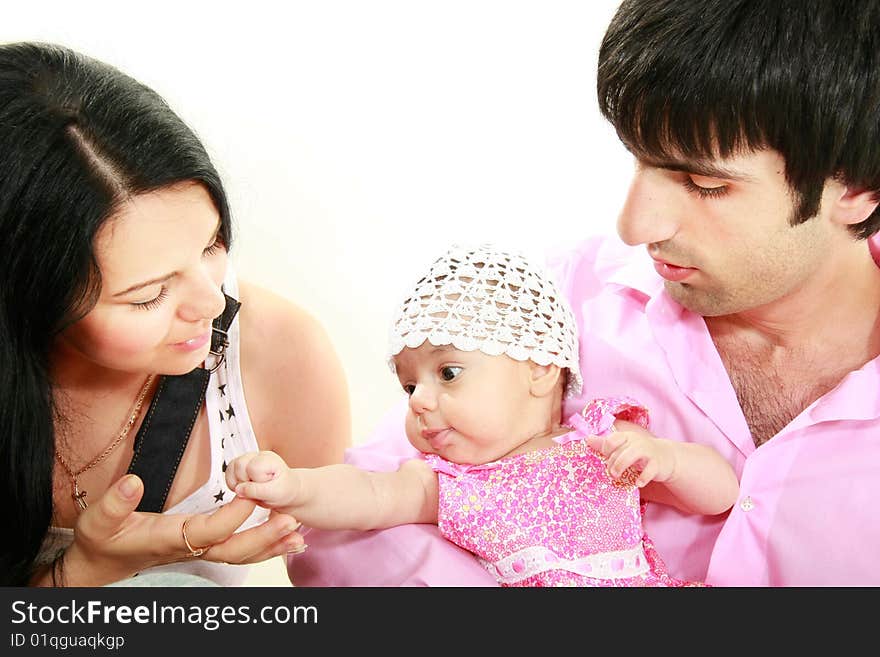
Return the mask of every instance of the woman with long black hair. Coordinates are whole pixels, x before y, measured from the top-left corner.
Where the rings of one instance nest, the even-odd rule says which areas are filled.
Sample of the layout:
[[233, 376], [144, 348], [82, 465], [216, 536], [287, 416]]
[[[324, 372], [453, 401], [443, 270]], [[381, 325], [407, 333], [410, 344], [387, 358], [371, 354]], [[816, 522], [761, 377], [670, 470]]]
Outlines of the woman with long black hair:
[[109, 65], [53, 44], [19, 43], [0, 46], [0, 376], [0, 491], [4, 500], [0, 517], [7, 530], [0, 565], [4, 585], [105, 585], [148, 571], [188, 572], [228, 586], [243, 581], [243, 565], [304, 548], [292, 517], [268, 515], [226, 489], [222, 470], [236, 454], [257, 448], [278, 450], [289, 463], [307, 467], [340, 461], [350, 437], [350, 413], [344, 373], [321, 325], [301, 309], [279, 297], [237, 279], [226, 259], [233, 237], [227, 198], [218, 175], [199, 139], [154, 91]]

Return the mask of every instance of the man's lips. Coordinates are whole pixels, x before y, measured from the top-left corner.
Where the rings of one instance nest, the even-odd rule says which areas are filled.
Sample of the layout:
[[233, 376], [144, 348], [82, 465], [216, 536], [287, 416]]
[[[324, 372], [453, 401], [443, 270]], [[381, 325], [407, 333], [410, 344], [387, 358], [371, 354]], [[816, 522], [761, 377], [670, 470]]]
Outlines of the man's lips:
[[673, 282], [681, 282], [692, 274], [698, 270], [696, 268], [682, 267], [653, 257], [654, 263], [654, 267], [658, 274], [666, 280]]

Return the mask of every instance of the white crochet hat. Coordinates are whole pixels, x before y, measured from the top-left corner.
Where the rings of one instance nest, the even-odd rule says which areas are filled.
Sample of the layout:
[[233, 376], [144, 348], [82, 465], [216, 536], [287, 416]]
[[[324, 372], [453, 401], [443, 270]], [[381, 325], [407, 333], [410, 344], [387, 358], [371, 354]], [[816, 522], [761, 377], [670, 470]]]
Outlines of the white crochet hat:
[[540, 365], [555, 364], [568, 371], [566, 397], [579, 393], [582, 386], [575, 321], [572, 311], [548, 275], [519, 254], [488, 244], [475, 247], [454, 245], [432, 265], [429, 271], [418, 281], [394, 314], [389, 337], [389, 364], [394, 372], [393, 357], [406, 347], [417, 348], [427, 340], [434, 346], [451, 345], [461, 351], [481, 351], [489, 355], [505, 354], [519, 361], [531, 360]]

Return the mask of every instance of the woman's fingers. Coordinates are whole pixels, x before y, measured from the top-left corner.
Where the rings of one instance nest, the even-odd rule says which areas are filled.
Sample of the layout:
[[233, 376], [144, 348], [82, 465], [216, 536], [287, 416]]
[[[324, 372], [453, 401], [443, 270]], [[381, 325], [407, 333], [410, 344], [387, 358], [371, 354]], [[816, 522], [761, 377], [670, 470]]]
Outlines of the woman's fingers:
[[[143, 494], [143, 483], [136, 475], [126, 475], [81, 514], [76, 532], [89, 545], [115, 560], [128, 561], [134, 557], [150, 555], [145, 561], [137, 558], [138, 564], [131, 570], [138, 570], [146, 566], [185, 560], [193, 556], [190, 550], [206, 549], [199, 557], [212, 561], [234, 563], [252, 563], [293, 550], [305, 543], [296, 530], [300, 524], [289, 515], [273, 513], [266, 522], [241, 532], [235, 533], [257, 507], [254, 501], [237, 497], [211, 514], [171, 515], [134, 512]], [[184, 541], [184, 522], [187, 537]]]
[[[246, 521], [255, 507], [255, 503], [243, 498], [235, 497], [232, 501], [210, 514], [198, 514], [190, 516], [170, 516], [176, 519], [172, 535], [165, 533], [172, 545], [177, 547], [189, 556], [206, 556], [208, 551], [216, 544], [224, 541], [234, 534], [237, 529]], [[204, 551], [198, 555], [190, 553], [190, 548], [194, 552]]]
[[298, 540], [292, 540], [292, 535], [278, 541], [262, 552], [251, 556], [248, 563], [258, 563], [274, 557], [290, 554], [300, 554], [306, 550], [307, 546], [302, 537], [297, 534]]
[[143, 495], [143, 483], [137, 475], [126, 475], [109, 488], [99, 499], [84, 510], [77, 524], [78, 531], [86, 533], [91, 540], [102, 541], [117, 534], [121, 530], [137, 507]]
[[[258, 563], [270, 558], [291, 553], [302, 553], [307, 547], [305, 543], [304, 538], [298, 531], [295, 531], [285, 534], [284, 518], [290, 518], [290, 516], [284, 516], [284, 514], [278, 514], [273, 512], [271, 519], [278, 515], [281, 520], [281, 531], [280, 538], [261, 551], [249, 555], [248, 559], [248, 563]], [[294, 525], [299, 528], [299, 523], [294, 520]]]
[[268, 520], [261, 524], [230, 536], [224, 541], [215, 545], [204, 556], [212, 561], [219, 561], [231, 563], [254, 563], [269, 557], [286, 552], [304, 542], [301, 535], [295, 531], [300, 525], [293, 517], [283, 514], [271, 514]]

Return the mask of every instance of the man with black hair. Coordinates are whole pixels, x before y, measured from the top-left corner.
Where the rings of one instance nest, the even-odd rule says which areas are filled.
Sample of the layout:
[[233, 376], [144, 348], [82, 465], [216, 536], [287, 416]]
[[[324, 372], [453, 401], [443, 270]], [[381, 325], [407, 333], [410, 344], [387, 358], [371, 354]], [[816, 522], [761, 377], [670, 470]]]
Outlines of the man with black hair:
[[[711, 518], [686, 515], [666, 505], [649, 505], [644, 524], [674, 576], [725, 586], [880, 585], [875, 556], [880, 530], [874, 503], [880, 496], [880, 248], [880, 95], [880, 3], [875, 0], [705, 0], [624, 0], [613, 19], [601, 44], [598, 73], [599, 106], [635, 159], [636, 171], [617, 224], [620, 239], [589, 239], [555, 262], [557, 281], [578, 315], [585, 392], [566, 406], [566, 415], [597, 394], [626, 394], [642, 399], [652, 411], [652, 433], [713, 446], [727, 458], [740, 476], [741, 494], [731, 512]], [[310, 560], [294, 559], [290, 574], [297, 585], [488, 585], [492, 580], [476, 563], [421, 528], [399, 528], [367, 536], [310, 534]], [[376, 433], [382, 440], [349, 452], [347, 459], [362, 466], [393, 470], [402, 434], [391, 421]]]

